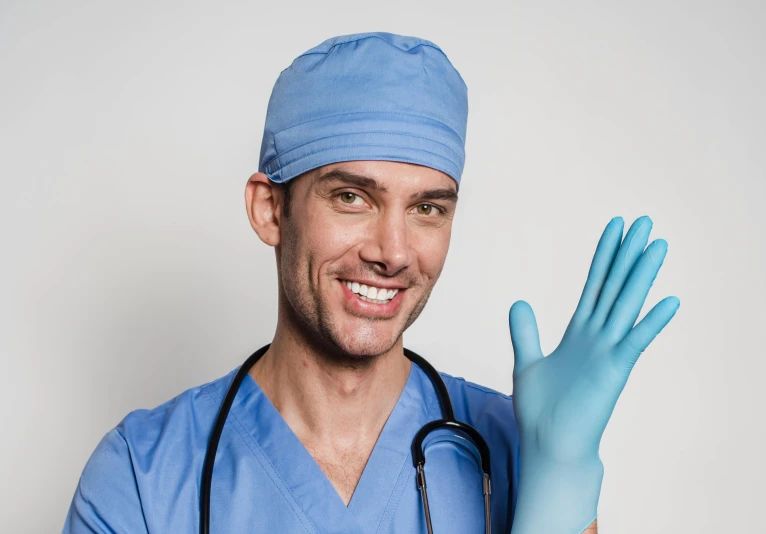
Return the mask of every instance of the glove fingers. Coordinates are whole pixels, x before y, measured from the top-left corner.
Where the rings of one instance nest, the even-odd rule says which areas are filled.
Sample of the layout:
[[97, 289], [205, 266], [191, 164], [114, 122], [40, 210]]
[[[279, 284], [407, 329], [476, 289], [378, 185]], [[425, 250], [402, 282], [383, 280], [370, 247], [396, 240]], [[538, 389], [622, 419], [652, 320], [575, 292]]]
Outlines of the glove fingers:
[[625, 372], [625, 377], [629, 374], [641, 354], [670, 321], [674, 316], [680, 305], [679, 299], [673, 295], [665, 298], [653, 307], [650, 311], [628, 334], [617, 346], [613, 354], [615, 367]]
[[581, 297], [573, 317], [573, 321], [585, 321], [591, 316], [598, 300], [601, 291], [615, 257], [620, 246], [624, 228], [624, 222], [622, 217], [614, 217], [607, 225], [598, 243]]
[[530, 364], [544, 357], [540, 345], [538, 328], [532, 307], [527, 302], [520, 300], [515, 303], [511, 308], [509, 314], [509, 325], [514, 354], [514, 369], [513, 373], [515, 377], [521, 372]]
[[659, 238], [648, 246], [634, 267], [629, 277], [607, 319], [606, 326], [609, 336], [615, 343], [622, 339], [634, 325], [646, 300], [649, 291], [664, 261], [667, 251], [667, 242]]
[[616, 255], [614, 262], [611, 266], [608, 277], [601, 292], [594, 312], [590, 320], [599, 325], [603, 325], [634, 265], [645, 249], [652, 226], [650, 217], [644, 216], [636, 220], [631, 226]]

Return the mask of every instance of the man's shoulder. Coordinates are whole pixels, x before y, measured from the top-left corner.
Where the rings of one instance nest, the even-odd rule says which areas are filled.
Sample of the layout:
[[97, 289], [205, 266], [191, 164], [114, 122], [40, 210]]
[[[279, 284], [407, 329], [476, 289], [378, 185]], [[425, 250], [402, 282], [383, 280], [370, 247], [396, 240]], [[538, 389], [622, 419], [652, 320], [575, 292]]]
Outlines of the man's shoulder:
[[[235, 370], [220, 378], [188, 389], [152, 409], [139, 409], [131, 411], [114, 427], [105, 434], [87, 461], [77, 486], [64, 527], [64, 533], [87, 532], [102, 531], [106, 522], [112, 527], [108, 531], [133, 532], [147, 532], [142, 500], [158, 503], [184, 493], [193, 491], [198, 478], [210, 431], [219, 407], [220, 401], [235, 374]], [[166, 488], [176, 488], [169, 493]]]
[[192, 387], [178, 394], [174, 397], [151, 409], [136, 409], [128, 413], [113, 430], [120, 434], [130, 448], [135, 452], [156, 450], [159, 442], [191, 441], [188, 445], [195, 445], [197, 440], [195, 429], [208, 428], [217, 414], [221, 400], [236, 373], [236, 369], [223, 376], [206, 383]]

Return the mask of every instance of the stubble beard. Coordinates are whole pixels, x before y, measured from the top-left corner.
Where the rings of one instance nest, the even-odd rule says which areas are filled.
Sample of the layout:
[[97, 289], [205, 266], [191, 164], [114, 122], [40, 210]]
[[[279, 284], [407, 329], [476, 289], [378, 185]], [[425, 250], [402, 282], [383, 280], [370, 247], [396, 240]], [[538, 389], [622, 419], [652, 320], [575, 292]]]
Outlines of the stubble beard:
[[[370, 365], [378, 357], [390, 351], [405, 331], [419, 317], [428, 301], [433, 287], [428, 288], [409, 313], [402, 327], [393, 339], [383, 347], [370, 348], [368, 344], [366, 349], [358, 350], [350, 347], [346, 336], [341, 335], [333, 319], [333, 314], [317, 290], [310, 282], [310, 267], [304, 280], [305, 287], [291, 283], [294, 273], [288, 273], [282, 280], [282, 293], [286, 315], [301, 338], [315, 353], [324, 357], [332, 364], [356, 367]], [[390, 319], [368, 318], [371, 323]]]

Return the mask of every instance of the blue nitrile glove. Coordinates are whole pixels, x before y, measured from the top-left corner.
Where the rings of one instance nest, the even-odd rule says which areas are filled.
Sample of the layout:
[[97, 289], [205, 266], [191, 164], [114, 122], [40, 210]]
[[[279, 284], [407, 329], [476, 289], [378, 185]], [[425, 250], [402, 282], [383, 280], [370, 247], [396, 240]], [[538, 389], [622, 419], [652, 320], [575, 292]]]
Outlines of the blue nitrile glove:
[[635, 322], [667, 252], [667, 242], [660, 238], [646, 247], [652, 223], [647, 216], [635, 221], [622, 242], [623, 220], [616, 216], [607, 226], [598, 244], [580, 301], [560, 344], [549, 356], [543, 357], [535, 318], [530, 306], [524, 301], [517, 301], [510, 310], [509, 319], [515, 361], [513, 399], [520, 437], [520, 477], [518, 498], [512, 534], [579, 534], [595, 520], [604, 468], [598, 454], [600, 440], [620, 394], [638, 357], [672, 318], [681, 302], [675, 297], [668, 297], [661, 301], [634, 327]]

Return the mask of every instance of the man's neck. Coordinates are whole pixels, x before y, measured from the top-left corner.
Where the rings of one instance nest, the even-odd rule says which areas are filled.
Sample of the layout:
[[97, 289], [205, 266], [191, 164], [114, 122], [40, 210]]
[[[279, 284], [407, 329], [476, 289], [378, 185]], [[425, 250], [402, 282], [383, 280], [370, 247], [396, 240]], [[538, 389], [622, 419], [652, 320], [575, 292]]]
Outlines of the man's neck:
[[371, 360], [357, 364], [347, 361], [336, 361], [301, 342], [293, 336], [279, 335], [279, 330], [269, 349], [249, 373], [297, 435], [307, 434], [320, 439], [331, 436], [336, 439], [353, 440], [355, 436], [379, 433], [402, 392], [410, 371], [410, 363], [403, 354], [401, 339], [390, 351]]

